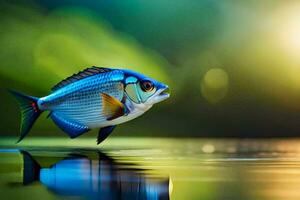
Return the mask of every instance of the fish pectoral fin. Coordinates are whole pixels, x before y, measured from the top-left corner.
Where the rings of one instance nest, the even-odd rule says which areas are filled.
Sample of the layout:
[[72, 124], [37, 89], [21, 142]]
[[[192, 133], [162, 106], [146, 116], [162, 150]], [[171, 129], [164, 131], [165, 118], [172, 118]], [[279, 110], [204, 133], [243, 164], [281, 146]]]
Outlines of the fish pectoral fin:
[[117, 126], [110, 126], [102, 128], [99, 130], [97, 141], [97, 145], [98, 145], [108, 137], [112, 132], [115, 128]]
[[59, 128], [70, 136], [70, 138], [75, 138], [79, 136], [84, 133], [88, 132], [90, 130], [87, 126], [83, 125], [80, 124], [72, 120], [68, 119], [67, 119], [62, 115], [58, 113], [54, 112], [51, 112], [50, 117]]
[[126, 108], [124, 105], [124, 104], [114, 97], [109, 95], [105, 93], [101, 93], [100, 95], [102, 99], [103, 106], [102, 113], [106, 118], [109, 121], [125, 115], [126, 113]]

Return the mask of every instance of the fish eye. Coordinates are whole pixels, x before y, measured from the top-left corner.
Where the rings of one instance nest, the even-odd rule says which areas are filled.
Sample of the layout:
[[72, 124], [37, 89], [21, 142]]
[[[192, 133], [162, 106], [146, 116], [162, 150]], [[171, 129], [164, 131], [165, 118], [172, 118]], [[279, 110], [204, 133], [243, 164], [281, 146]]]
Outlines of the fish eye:
[[141, 89], [145, 92], [149, 92], [153, 90], [154, 88], [154, 84], [150, 81], [146, 80], [148, 81], [143, 81], [140, 83]]

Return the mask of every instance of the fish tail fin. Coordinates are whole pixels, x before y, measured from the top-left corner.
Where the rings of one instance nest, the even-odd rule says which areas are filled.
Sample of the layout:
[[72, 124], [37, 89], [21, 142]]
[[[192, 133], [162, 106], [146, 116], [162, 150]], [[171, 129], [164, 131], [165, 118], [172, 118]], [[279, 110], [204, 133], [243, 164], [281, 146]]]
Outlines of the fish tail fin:
[[28, 96], [26, 95], [13, 90], [9, 90], [10, 93], [15, 97], [18, 102], [20, 106], [21, 112], [21, 120], [20, 133], [20, 137], [18, 141], [16, 142], [18, 143], [28, 134], [34, 123], [43, 111], [40, 110], [37, 103], [38, 99], [37, 97]]
[[30, 153], [23, 150], [20, 151], [23, 156], [23, 184], [26, 185], [38, 180], [39, 180], [39, 176], [41, 168], [40, 164], [30, 155]]

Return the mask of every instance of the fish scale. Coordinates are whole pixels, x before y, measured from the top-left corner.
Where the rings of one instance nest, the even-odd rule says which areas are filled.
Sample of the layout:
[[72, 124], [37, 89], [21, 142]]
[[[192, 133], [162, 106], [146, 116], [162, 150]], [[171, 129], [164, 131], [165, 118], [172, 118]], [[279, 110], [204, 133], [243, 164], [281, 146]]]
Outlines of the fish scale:
[[[117, 99], [121, 101], [123, 97], [123, 91], [119, 90], [118, 85], [122, 84], [120, 80], [116, 80], [110, 81], [117, 73], [116, 72], [108, 74], [103, 75], [103, 74], [96, 75], [85, 80], [69, 89], [75, 91], [69, 94], [63, 98], [65, 98], [63, 102], [58, 105], [54, 103], [54, 107], [49, 106], [49, 110], [50, 109], [57, 114], [71, 120], [74, 120], [82, 124], [85, 124], [90, 127], [94, 127], [102, 123], [106, 118], [102, 113], [102, 100], [100, 94], [105, 93], [109, 94]], [[62, 94], [59, 90], [57, 94]], [[51, 99], [48, 103], [52, 104]], [[47, 101], [47, 98], [44, 100]], [[47, 104], [44, 105], [47, 107]], [[49, 97], [50, 99], [53, 97]]]

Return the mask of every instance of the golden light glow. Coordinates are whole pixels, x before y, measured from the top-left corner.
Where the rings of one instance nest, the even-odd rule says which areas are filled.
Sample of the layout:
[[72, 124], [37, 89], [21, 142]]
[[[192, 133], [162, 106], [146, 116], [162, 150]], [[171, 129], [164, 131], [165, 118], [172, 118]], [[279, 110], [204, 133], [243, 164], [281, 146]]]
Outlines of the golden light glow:
[[203, 144], [202, 151], [205, 153], [213, 153], [215, 151], [215, 147], [211, 144], [205, 144], [204, 146]]
[[291, 55], [296, 55], [299, 59], [300, 43], [300, 4], [298, 3], [294, 5], [289, 5], [288, 7], [282, 8], [280, 10], [276, 15], [275, 22], [274, 26], [277, 30], [279, 41], [286, 52]]
[[169, 178], [169, 196], [171, 196], [173, 189], [173, 183], [171, 178]]

